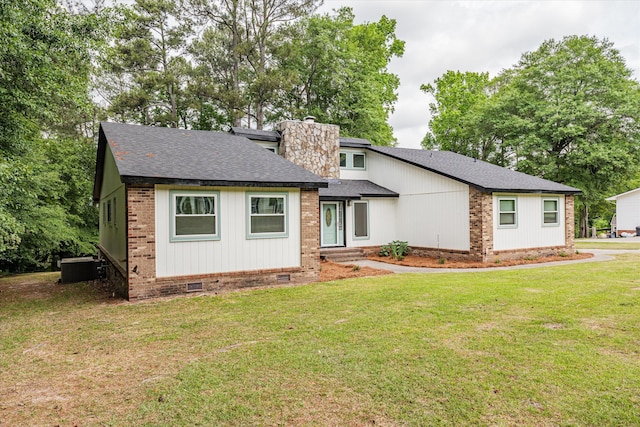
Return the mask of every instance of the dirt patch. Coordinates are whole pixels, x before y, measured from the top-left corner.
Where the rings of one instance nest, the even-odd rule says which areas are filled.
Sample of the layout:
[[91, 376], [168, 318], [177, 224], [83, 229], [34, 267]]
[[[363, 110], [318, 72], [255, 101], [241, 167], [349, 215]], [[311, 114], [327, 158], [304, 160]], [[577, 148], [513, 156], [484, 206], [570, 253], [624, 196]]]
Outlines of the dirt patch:
[[590, 253], [580, 253], [563, 256], [556, 256], [540, 257], [532, 259], [506, 260], [502, 260], [499, 262], [487, 262], [489, 263], [466, 261], [461, 261], [440, 259], [408, 255], [401, 261], [387, 257], [383, 257], [376, 255], [369, 256], [368, 259], [376, 261], [406, 266], [412, 267], [435, 268], [491, 268], [520, 265], [544, 263], [558, 261], [564, 261], [586, 259], [594, 256]]
[[330, 261], [324, 260], [321, 264], [320, 281], [329, 281], [350, 278], [375, 276], [393, 274], [392, 271], [367, 267], [352, 265], [338, 264]]

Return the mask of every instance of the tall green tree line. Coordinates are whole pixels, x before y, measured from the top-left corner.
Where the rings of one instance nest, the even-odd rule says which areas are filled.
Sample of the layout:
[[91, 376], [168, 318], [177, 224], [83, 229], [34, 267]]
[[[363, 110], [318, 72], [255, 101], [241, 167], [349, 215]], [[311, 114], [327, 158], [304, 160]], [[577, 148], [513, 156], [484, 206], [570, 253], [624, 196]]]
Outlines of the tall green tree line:
[[610, 211], [603, 198], [627, 189], [638, 176], [640, 160], [640, 87], [620, 54], [609, 41], [586, 36], [570, 36], [562, 39], [545, 41], [537, 50], [523, 54], [519, 62], [491, 80], [486, 73], [448, 72], [431, 84], [421, 88], [434, 96], [435, 102], [431, 106], [430, 132], [422, 142], [425, 147], [452, 150], [548, 179], [577, 187], [583, 191], [577, 202], [580, 236], [587, 236], [590, 210], [598, 216]]
[[53, 0], [0, 0], [0, 130], [0, 271], [18, 271], [42, 267], [51, 261], [52, 255], [94, 253], [96, 214], [91, 202], [91, 177], [95, 153], [91, 132], [92, 104], [88, 92], [91, 69], [91, 54], [100, 38], [98, 21], [94, 13], [73, 13], [61, 7]]
[[313, 14], [321, 0], [185, 0], [182, 5], [166, 0], [137, 0], [131, 6], [118, 8], [119, 14], [113, 42], [102, 59], [97, 83], [106, 105], [105, 115], [110, 119], [152, 125], [210, 130], [242, 125], [262, 129], [284, 119], [298, 119], [312, 114], [321, 121], [340, 125], [343, 135], [369, 138], [376, 144], [388, 145], [395, 142], [388, 119], [397, 98], [398, 76], [388, 72], [387, 67], [392, 58], [403, 55], [404, 43], [395, 36], [395, 21], [383, 16], [379, 22], [355, 24], [352, 9], [343, 8], [330, 15]]

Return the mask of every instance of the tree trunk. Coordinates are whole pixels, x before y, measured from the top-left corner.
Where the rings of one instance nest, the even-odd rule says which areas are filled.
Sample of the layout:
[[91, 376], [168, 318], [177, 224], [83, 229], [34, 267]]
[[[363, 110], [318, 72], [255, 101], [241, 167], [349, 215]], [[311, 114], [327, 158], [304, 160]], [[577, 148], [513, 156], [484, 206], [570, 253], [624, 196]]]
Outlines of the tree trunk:
[[584, 238], [589, 237], [588, 222], [588, 205], [584, 201], [581, 209], [579, 221], [580, 232], [579, 235], [580, 238]]

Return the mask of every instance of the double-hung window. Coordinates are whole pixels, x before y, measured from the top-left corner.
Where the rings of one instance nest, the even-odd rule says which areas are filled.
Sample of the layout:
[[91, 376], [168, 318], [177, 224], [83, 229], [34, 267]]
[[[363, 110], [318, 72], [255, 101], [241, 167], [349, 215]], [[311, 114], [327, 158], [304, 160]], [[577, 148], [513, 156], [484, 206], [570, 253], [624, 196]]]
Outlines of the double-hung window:
[[364, 201], [354, 201], [353, 204], [354, 232], [354, 239], [369, 239], [369, 223], [368, 206], [368, 202]]
[[247, 238], [261, 238], [286, 237], [288, 232], [287, 227], [287, 205], [288, 201], [286, 193], [247, 193], [248, 216], [247, 223]]
[[218, 201], [219, 197], [219, 192], [183, 191], [170, 191], [171, 203], [171, 241], [208, 240], [216, 240], [220, 239], [219, 226]]
[[559, 200], [556, 198], [543, 198], [543, 226], [555, 226], [559, 225]]
[[499, 227], [517, 227], [517, 201], [515, 197], [505, 198], [507, 197], [503, 197], [498, 199], [499, 209]]

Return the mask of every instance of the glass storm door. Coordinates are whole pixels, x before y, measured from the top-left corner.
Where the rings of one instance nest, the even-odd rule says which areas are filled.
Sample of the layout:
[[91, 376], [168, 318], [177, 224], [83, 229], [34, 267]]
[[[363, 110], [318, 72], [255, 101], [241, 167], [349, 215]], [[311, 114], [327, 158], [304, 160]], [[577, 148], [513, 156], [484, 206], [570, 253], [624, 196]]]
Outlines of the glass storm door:
[[344, 246], [344, 241], [342, 229], [342, 208], [341, 203], [335, 202], [321, 202], [321, 246]]

